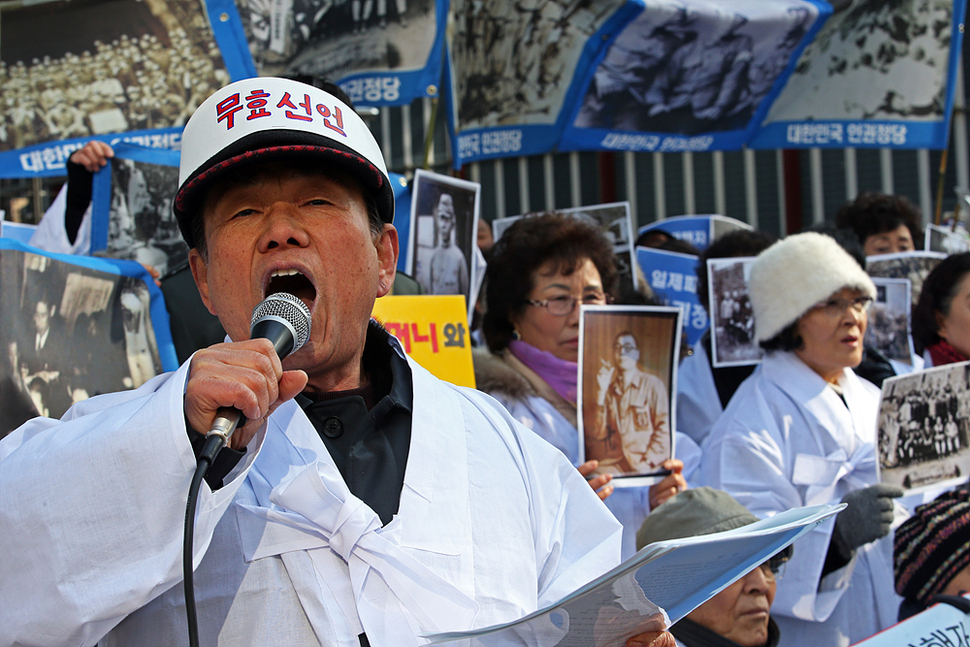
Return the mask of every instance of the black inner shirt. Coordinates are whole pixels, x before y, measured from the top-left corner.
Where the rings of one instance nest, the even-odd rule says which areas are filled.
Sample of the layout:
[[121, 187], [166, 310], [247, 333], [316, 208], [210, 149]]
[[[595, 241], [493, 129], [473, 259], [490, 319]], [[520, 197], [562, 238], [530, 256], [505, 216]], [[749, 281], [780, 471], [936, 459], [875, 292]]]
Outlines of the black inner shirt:
[[304, 392], [296, 398], [327, 448], [350, 491], [375, 511], [385, 526], [398, 511], [410, 443], [413, 390], [410, 370], [405, 359], [390, 345], [389, 335], [373, 320], [369, 326], [363, 357], [363, 371], [370, 379], [366, 386], [354, 390], [319, 394]]

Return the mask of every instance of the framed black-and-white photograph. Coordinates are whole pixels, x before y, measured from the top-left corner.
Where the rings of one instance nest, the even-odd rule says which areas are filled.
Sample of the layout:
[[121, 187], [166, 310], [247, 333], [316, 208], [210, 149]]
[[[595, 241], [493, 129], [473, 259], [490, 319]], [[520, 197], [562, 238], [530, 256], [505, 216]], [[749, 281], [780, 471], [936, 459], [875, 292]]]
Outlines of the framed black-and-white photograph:
[[755, 323], [753, 310], [748, 291], [748, 280], [755, 257], [708, 258], [707, 265], [709, 292], [709, 311], [711, 322], [712, 362], [715, 367], [749, 365], [759, 363], [764, 353], [755, 341]]
[[473, 262], [480, 206], [480, 184], [420, 169], [415, 174], [412, 195], [411, 225], [408, 246], [409, 272], [429, 295], [464, 295], [469, 306], [469, 318], [477, 295], [471, 294], [471, 287], [476, 285], [476, 266]]
[[932, 224], [927, 224], [925, 229], [924, 248], [930, 251], [941, 252], [950, 255], [970, 251], [970, 239], [965, 228], [961, 226], [956, 228], [944, 227]]
[[110, 163], [94, 176], [92, 190], [92, 251], [114, 258], [133, 260], [154, 267], [163, 277], [187, 261], [189, 248], [182, 237], [171, 206], [178, 187], [178, 151], [155, 149], [120, 143], [114, 147], [115, 154]]
[[[661, 306], [583, 306], [581, 310], [579, 337], [578, 430], [582, 461], [599, 460], [598, 473], [609, 473], [617, 477], [645, 477], [662, 475], [662, 463], [674, 455], [675, 403], [677, 361], [680, 344], [682, 312], [680, 308]], [[615, 478], [616, 486], [640, 484], [637, 479]]]
[[34, 416], [60, 417], [72, 404], [98, 394], [136, 388], [164, 370], [173, 370], [177, 365], [161, 293], [142, 266], [132, 262], [88, 257], [47, 256], [13, 241], [0, 241], [0, 292], [4, 303], [0, 316], [0, 438]]
[[872, 277], [897, 278], [909, 279], [911, 286], [911, 311], [915, 308], [924, 280], [936, 266], [948, 254], [931, 251], [913, 251], [871, 256], [866, 257], [866, 271]]
[[889, 378], [883, 382], [879, 412], [878, 441], [881, 481], [898, 485], [909, 491], [921, 491], [966, 481], [970, 466], [970, 362], [961, 362]]
[[908, 279], [892, 279], [874, 276], [873, 281], [876, 287], [876, 296], [868, 313], [868, 323], [865, 336], [866, 346], [875, 348], [884, 354], [889, 360], [912, 366], [914, 353], [910, 331], [911, 286]]

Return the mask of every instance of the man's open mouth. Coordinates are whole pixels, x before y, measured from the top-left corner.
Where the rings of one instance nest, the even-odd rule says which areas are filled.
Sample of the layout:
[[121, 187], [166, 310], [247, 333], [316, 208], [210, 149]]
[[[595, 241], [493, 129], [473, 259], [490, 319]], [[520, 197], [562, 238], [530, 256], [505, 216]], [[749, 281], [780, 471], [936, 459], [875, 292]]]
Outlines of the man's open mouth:
[[277, 270], [271, 276], [265, 290], [264, 298], [277, 293], [284, 292], [289, 293], [301, 299], [308, 307], [312, 307], [316, 294], [315, 287], [307, 277], [297, 270], [291, 269], [289, 270]]

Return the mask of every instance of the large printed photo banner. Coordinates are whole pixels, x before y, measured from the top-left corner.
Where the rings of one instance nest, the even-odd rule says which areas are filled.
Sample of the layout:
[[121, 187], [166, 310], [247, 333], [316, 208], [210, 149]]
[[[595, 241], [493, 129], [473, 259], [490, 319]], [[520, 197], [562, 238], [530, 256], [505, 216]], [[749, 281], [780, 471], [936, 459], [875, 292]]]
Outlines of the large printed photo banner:
[[947, 144], [949, 117], [953, 108], [957, 72], [962, 46], [966, 2], [962, 0], [902, 0], [890, 3], [879, 0], [844, 0], [833, 3], [837, 8], [810, 45], [804, 50], [791, 77], [769, 110], [766, 121], [748, 145], [753, 148], [860, 147], [945, 149]]
[[530, 3], [482, 2], [478, 0], [450, 0], [448, 51], [445, 73], [445, 91], [449, 106], [448, 117], [455, 169], [469, 162], [485, 159], [540, 154], [553, 150], [557, 145], [571, 105], [577, 100], [599, 56], [612, 38], [643, 6], [641, 0], [591, 0], [582, 4], [563, 0], [540, 0]]
[[177, 190], [179, 155], [177, 151], [159, 150], [123, 144], [114, 148], [115, 155], [110, 164], [94, 175], [92, 191], [92, 252], [103, 252], [105, 256], [133, 260], [153, 266], [163, 277], [187, 261], [188, 247], [182, 237], [172, 209], [172, 203]]
[[714, 0], [598, 0], [581, 7], [555, 0], [541, 0], [525, 8], [498, 3], [473, 10], [472, 0], [452, 0], [445, 90], [451, 105], [449, 116], [456, 167], [468, 162], [492, 158], [545, 153], [554, 150], [603, 150], [668, 151], [738, 149], [749, 139], [793, 67], [795, 59], [832, 10], [829, 4], [815, 0], [737, 0], [729, 8]]
[[[92, 137], [113, 143], [124, 140], [155, 147], [179, 147], [181, 128], [197, 106], [213, 91], [247, 72], [223, 58], [201, 0], [116, 0], [108, 3], [94, 0], [56, 0], [4, 8], [0, 29], [0, 88], [4, 117], [0, 135], [0, 177], [65, 176], [67, 157]], [[221, 33], [227, 25], [219, 20], [217, 30]]]
[[239, 36], [248, 46], [256, 75], [265, 76], [304, 75], [337, 83], [356, 105], [405, 105], [420, 97], [433, 97], [439, 94], [448, 0], [235, 0], [242, 26]]
[[127, 261], [89, 257], [47, 254], [15, 241], [0, 239], [0, 291], [4, 305], [0, 313], [0, 438], [34, 416], [60, 417], [72, 404], [98, 394], [136, 388], [161, 372], [176, 369], [177, 361], [169, 329], [169, 320], [160, 291], [141, 265]]
[[795, 57], [807, 44], [832, 10], [827, 3], [801, 0], [734, 0], [728, 4], [720, 0], [650, 0], [633, 22], [625, 26], [599, 63], [578, 104], [566, 107], [570, 115], [558, 149], [608, 150], [676, 152], [738, 149], [749, 139], [787, 78]]

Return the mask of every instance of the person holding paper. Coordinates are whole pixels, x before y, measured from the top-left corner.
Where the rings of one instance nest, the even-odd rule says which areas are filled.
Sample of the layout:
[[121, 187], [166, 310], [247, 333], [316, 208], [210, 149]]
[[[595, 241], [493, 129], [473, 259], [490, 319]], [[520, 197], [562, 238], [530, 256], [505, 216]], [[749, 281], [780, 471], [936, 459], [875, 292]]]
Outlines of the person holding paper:
[[[775, 596], [779, 572], [793, 551], [789, 546], [718, 593], [672, 626], [671, 630], [679, 647], [776, 647], [780, 640], [780, 629], [769, 613]], [[731, 530], [756, 522], [757, 518], [726, 492], [707, 487], [698, 487], [678, 494], [660, 506], [648, 516], [637, 533], [637, 550], [655, 542]]]
[[[612, 246], [599, 229], [580, 220], [554, 214], [522, 218], [509, 227], [494, 247], [486, 278], [486, 309], [481, 328], [489, 348], [473, 350], [477, 388], [497, 398], [515, 418], [562, 451], [587, 476], [599, 466], [594, 460], [580, 464], [580, 438], [577, 426], [577, 399], [580, 304], [603, 305], [611, 301], [609, 294], [616, 289], [617, 277]], [[589, 479], [590, 486], [598, 490], [609, 508], [624, 525], [622, 553], [625, 559], [635, 552], [635, 532], [650, 509], [687, 487], [681, 459], [667, 460], [662, 467], [673, 472], [654, 485], [613, 489], [609, 473]], [[693, 442], [678, 436], [677, 447], [689, 456]]]
[[[192, 551], [201, 645], [338, 645], [342, 647], [421, 645], [427, 632], [471, 629], [517, 619], [570, 593], [618, 563], [620, 527], [562, 454], [514, 421], [501, 406], [479, 392], [440, 381], [405, 356], [401, 344], [370, 318], [375, 299], [389, 292], [399, 251], [392, 188], [378, 144], [362, 119], [331, 94], [293, 80], [262, 77], [234, 82], [209, 96], [185, 126], [175, 211], [202, 299], [224, 326], [230, 340], [198, 351], [175, 372], [155, 377], [137, 390], [100, 396], [77, 404], [60, 420], [36, 418], [0, 441], [0, 644], [168, 646], [185, 643], [186, 613], [181, 564], [185, 499], [205, 436], [222, 408], [235, 408], [248, 419], [214, 461], [200, 492]], [[309, 311], [308, 342], [281, 361], [269, 339], [252, 338], [250, 319], [254, 308], [279, 291], [301, 300]], [[673, 645], [669, 633], [616, 637], [631, 644]]]
[[855, 643], [894, 623], [899, 600], [892, 588], [890, 525], [893, 519], [894, 499], [904, 494], [899, 487], [878, 483], [875, 437], [879, 390], [851, 370], [862, 360], [867, 308], [876, 290], [865, 271], [831, 236], [810, 232], [788, 236], [759, 254], [750, 271], [749, 290], [754, 309], [756, 339], [767, 352], [759, 369], [740, 386], [705, 441], [700, 472], [703, 483], [730, 492], [755, 515], [763, 518], [797, 506], [844, 502], [849, 506], [832, 522], [823, 523], [796, 543], [794, 556], [777, 588], [776, 617], [787, 645], [795, 647], [844, 646]]

